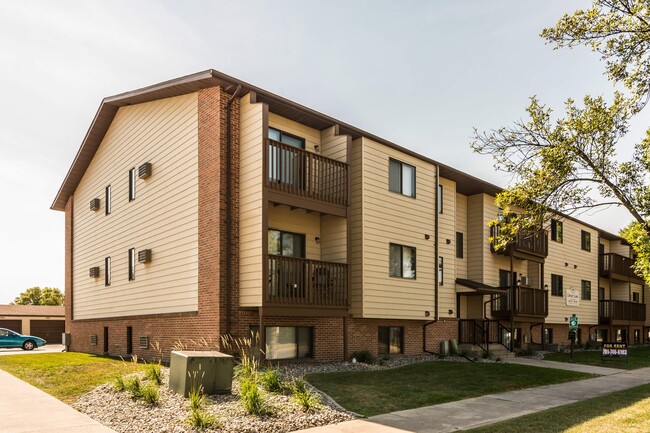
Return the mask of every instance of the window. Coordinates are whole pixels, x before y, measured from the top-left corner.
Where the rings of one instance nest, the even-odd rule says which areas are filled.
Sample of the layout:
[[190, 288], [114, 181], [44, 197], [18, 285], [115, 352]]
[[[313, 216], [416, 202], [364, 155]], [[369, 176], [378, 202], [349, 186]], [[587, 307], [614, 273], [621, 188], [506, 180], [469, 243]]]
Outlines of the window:
[[437, 204], [437, 208], [439, 214], [443, 213], [443, 186], [439, 184], [438, 187]]
[[416, 279], [416, 248], [397, 244], [389, 243], [389, 275], [393, 277], [399, 277], [412, 279]]
[[637, 303], [641, 302], [640, 301], [640, 294], [637, 292], [633, 292], [632, 295], [632, 302]]
[[634, 329], [633, 334], [633, 340], [635, 344], [639, 344], [640, 343], [640, 339], [641, 333], [640, 329]]
[[309, 327], [284, 327], [270, 326], [265, 328], [266, 334], [265, 340], [266, 346], [266, 359], [273, 360], [313, 357], [313, 328]]
[[545, 328], [544, 331], [544, 343], [547, 344], [552, 344], [553, 342], [553, 329], [551, 328]]
[[137, 174], [136, 172], [136, 168], [132, 168], [129, 172], [129, 201], [133, 201], [136, 197], [136, 178]]
[[582, 280], [581, 283], [581, 299], [584, 300], [591, 300], [591, 282], [586, 280]]
[[518, 274], [515, 272], [510, 273], [510, 271], [501, 269], [499, 271], [499, 287], [502, 288], [511, 287], [514, 280], [515, 282]]
[[608, 340], [608, 330], [606, 329], [597, 329], [596, 332], [596, 341], [599, 342], [607, 342]]
[[585, 251], [591, 251], [591, 238], [590, 233], [583, 230], [581, 232], [581, 249]]
[[563, 223], [560, 221], [553, 219], [551, 219], [551, 240], [555, 241], [559, 243], [563, 243]]
[[135, 280], [135, 272], [136, 256], [136, 252], [135, 248], [132, 248], [128, 250], [128, 280], [131, 281]]
[[291, 257], [304, 258], [305, 256], [305, 235], [274, 229], [268, 229], [268, 254]]
[[464, 256], [464, 237], [463, 233], [460, 232], [456, 232], [456, 257], [462, 259]]
[[439, 285], [442, 285], [444, 280], [444, 260], [442, 256], [439, 256], [438, 265], [438, 281]]
[[269, 139], [283, 143], [296, 148], [305, 149], [305, 139], [285, 132], [271, 127], [269, 127], [268, 130]]
[[105, 260], [105, 286], [110, 286], [111, 284], [111, 257], [106, 257]]
[[563, 276], [561, 275], [551, 274], [551, 288], [552, 286], [551, 295], [554, 296], [563, 296]]
[[379, 327], [378, 334], [378, 354], [396, 354], [403, 353], [403, 327]]
[[111, 213], [111, 187], [110, 185], [105, 188], [105, 204], [106, 202], [105, 210], [105, 214], [108, 215]]
[[268, 176], [270, 182], [283, 184], [295, 187], [301, 189], [305, 189], [306, 160], [300, 152], [289, 149], [287, 146], [303, 150], [305, 147], [305, 139], [284, 132], [270, 127], [268, 130], [269, 139], [282, 143], [286, 146], [282, 146], [275, 143], [269, 143], [268, 148]]
[[389, 159], [389, 190], [395, 192], [408, 196], [415, 197], [415, 167], [411, 165], [392, 159]]
[[603, 287], [599, 287], [598, 290], [598, 300], [605, 300], [605, 288]]

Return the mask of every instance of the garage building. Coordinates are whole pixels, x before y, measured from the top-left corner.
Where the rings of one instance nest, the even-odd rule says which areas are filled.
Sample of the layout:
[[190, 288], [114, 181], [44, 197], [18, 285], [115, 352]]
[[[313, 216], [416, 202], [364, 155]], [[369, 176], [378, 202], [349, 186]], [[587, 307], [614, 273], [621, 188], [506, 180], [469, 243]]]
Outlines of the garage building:
[[0, 328], [6, 328], [24, 335], [33, 335], [44, 339], [50, 344], [61, 344], [62, 340], [62, 334], [65, 328], [65, 306], [59, 306], [10, 305], [0, 305]]

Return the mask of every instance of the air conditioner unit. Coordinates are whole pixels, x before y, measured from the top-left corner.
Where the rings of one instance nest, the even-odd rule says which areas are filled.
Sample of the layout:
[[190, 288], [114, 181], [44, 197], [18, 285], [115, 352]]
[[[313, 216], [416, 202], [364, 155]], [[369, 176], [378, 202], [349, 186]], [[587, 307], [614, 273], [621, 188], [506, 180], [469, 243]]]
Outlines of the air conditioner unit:
[[138, 171], [138, 177], [141, 179], [145, 179], [151, 176], [152, 172], [152, 164], [148, 162], [139, 166]]
[[100, 207], [100, 200], [99, 198], [95, 198], [90, 201], [90, 210], [95, 211], [97, 211]]
[[523, 286], [528, 286], [530, 282], [529, 278], [526, 276], [522, 276], [520, 280], [520, 285]]
[[100, 275], [100, 268], [98, 267], [91, 267], [89, 270], [89, 276], [92, 278], [98, 278]]
[[139, 339], [139, 347], [142, 349], [148, 349], [149, 345], [149, 337], [147, 336], [141, 336]]
[[152, 253], [151, 249], [143, 249], [145, 250], [140, 250], [138, 253], [138, 261], [141, 263], [148, 263], [150, 262], [152, 257]]

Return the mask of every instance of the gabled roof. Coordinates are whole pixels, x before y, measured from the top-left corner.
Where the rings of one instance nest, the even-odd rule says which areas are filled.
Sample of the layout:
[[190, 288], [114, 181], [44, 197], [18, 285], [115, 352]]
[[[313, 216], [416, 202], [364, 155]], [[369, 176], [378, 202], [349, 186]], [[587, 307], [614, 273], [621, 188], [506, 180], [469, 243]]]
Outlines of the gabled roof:
[[[142, 103], [196, 92], [209, 87], [220, 86], [229, 94], [233, 94], [238, 86], [242, 86], [239, 95], [253, 93], [251, 101], [268, 104], [270, 111], [318, 130], [322, 130], [336, 124], [340, 134], [350, 135], [353, 139], [364, 137], [424, 161], [439, 166], [440, 176], [456, 182], [456, 191], [467, 196], [482, 193], [494, 196], [500, 192], [502, 188], [410, 150], [370, 133], [265, 90], [213, 69], [207, 70], [124, 93], [104, 98], [84, 138], [72, 164], [51, 206], [53, 210], [64, 211], [68, 199], [75, 191], [111, 124], [120, 107]], [[577, 221], [598, 231], [604, 239], [621, 240], [619, 236], [607, 232], [570, 216], [562, 215], [566, 218]]]
[[65, 306], [52, 306], [30, 305], [0, 305], [0, 316], [58, 316], [65, 317]]

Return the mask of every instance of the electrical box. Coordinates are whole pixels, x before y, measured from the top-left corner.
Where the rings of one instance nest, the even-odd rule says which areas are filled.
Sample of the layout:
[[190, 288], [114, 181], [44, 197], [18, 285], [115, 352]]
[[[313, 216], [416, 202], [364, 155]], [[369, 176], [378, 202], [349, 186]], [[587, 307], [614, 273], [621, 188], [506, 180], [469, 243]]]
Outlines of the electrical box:
[[232, 356], [216, 351], [171, 351], [169, 389], [187, 397], [191, 389], [197, 389], [202, 386], [205, 394], [231, 393], [234, 361]]

